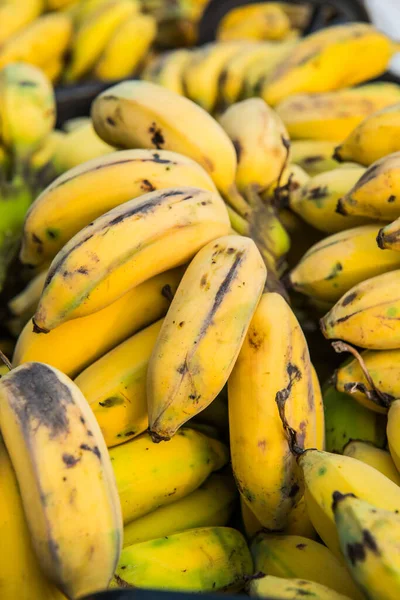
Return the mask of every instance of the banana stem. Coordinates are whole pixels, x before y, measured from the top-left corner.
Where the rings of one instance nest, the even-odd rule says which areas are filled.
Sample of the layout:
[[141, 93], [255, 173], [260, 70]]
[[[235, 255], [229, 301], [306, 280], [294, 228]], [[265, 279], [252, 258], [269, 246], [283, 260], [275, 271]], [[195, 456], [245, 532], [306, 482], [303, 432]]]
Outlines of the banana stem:
[[244, 198], [239, 192], [235, 184], [232, 184], [225, 194], [221, 191], [223, 197], [227, 204], [228, 204], [242, 217], [246, 219], [251, 213], [251, 209], [249, 205]]
[[10, 371], [12, 370], [12, 366], [10, 361], [9, 360], [1, 350], [0, 351], [0, 359], [6, 366]]
[[226, 205], [230, 220], [232, 228], [236, 230], [240, 234], [244, 236], [248, 236], [250, 231], [249, 223], [241, 216], [230, 206]]

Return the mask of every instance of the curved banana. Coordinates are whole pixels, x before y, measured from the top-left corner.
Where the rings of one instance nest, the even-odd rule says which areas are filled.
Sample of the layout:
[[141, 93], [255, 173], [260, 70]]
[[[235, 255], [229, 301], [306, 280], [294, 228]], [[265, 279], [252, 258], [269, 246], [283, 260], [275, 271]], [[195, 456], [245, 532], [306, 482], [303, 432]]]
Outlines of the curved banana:
[[48, 577], [70, 598], [105, 589], [110, 581], [120, 554], [123, 534], [121, 512], [115, 480], [104, 439], [94, 416], [81, 392], [69, 378], [56, 369], [42, 363], [32, 362], [13, 370], [0, 380], [0, 424], [5, 443], [14, 467], [34, 548], [41, 567]]
[[150, 432], [156, 440], [169, 439], [189, 419], [211, 403], [226, 383], [234, 365], [251, 319], [261, 295], [266, 279], [266, 271], [262, 258], [253, 241], [245, 237], [232, 235], [216, 239], [205, 246], [194, 258], [187, 269], [165, 319], [151, 357], [148, 372], [147, 388]]
[[183, 74], [191, 59], [192, 55], [191, 50], [184, 48], [181, 48], [165, 52], [155, 57], [143, 70], [140, 75], [141, 79], [155, 83], [160, 85], [179, 95], [184, 95], [183, 78]]
[[229, 460], [229, 452], [224, 444], [197, 431], [183, 427], [171, 440], [168, 444], [154, 444], [149, 434], [145, 433], [121, 445], [111, 448], [109, 452], [116, 479], [122, 510], [124, 525], [165, 505], [171, 504], [191, 493], [201, 485], [213, 471], [221, 469]]
[[40, 16], [44, 8], [44, 0], [25, 0], [22, 3], [18, 0], [9, 0], [2, 3], [0, 7], [0, 45], [2, 46], [11, 38], [33, 21]]
[[231, 9], [221, 20], [218, 26], [217, 35], [217, 40], [221, 41], [240, 40], [281, 40], [286, 38], [290, 32], [290, 20], [282, 8], [278, 3], [258, 3], [254, 4], [240, 6]]
[[303, 168], [305, 172], [312, 176], [340, 167], [338, 163], [333, 157], [336, 145], [334, 141], [328, 140], [321, 140], [308, 139], [304, 140], [291, 140], [291, 161]]
[[380, 472], [399, 486], [400, 486], [400, 475], [389, 452], [385, 450], [378, 448], [371, 443], [358, 440], [352, 440], [343, 448], [343, 454], [366, 463]]
[[33, 360], [46, 363], [59, 369], [72, 378], [107, 352], [138, 331], [165, 315], [181, 278], [182, 270], [176, 269], [161, 274], [141, 284], [104, 309], [86, 317], [66, 322], [46, 335], [38, 335], [34, 333], [32, 319], [28, 322], [19, 337], [13, 357], [13, 367]]
[[301, 579], [287, 579], [275, 577], [270, 575], [266, 576], [264, 574], [259, 578], [255, 578], [250, 581], [249, 590], [251, 597], [273, 598], [275, 600], [297, 600], [300, 598], [309, 596], [316, 600], [349, 600], [349, 597], [338, 593], [327, 587], [314, 582]]
[[45, 270], [34, 277], [21, 292], [9, 301], [8, 306], [12, 314], [17, 317], [23, 317], [28, 321], [34, 314], [42, 292], [47, 275], [47, 271]]

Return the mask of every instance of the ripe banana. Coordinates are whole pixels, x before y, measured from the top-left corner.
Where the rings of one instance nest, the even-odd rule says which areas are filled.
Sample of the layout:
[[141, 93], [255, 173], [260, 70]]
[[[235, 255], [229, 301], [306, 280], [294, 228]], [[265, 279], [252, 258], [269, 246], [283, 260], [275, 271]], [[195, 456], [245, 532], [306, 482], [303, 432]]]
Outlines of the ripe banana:
[[188, 419], [197, 414], [211, 403], [226, 383], [234, 365], [251, 319], [261, 295], [266, 279], [266, 271], [262, 258], [253, 241], [245, 237], [232, 235], [216, 239], [205, 246], [194, 258], [187, 269], [169, 309], [151, 357], [148, 369], [147, 392], [150, 430], [155, 440], [169, 439]]
[[278, 3], [258, 3], [236, 7], [230, 10], [220, 21], [217, 32], [217, 40], [221, 41], [240, 40], [281, 40], [287, 37], [290, 32], [290, 20], [282, 8]]
[[228, 475], [212, 474], [204, 483], [194, 491], [181, 499], [159, 508], [127, 524], [124, 529], [124, 547], [154, 539], [164, 537], [182, 531], [199, 527], [221, 526], [226, 525], [232, 513], [237, 494], [237, 490], [232, 477]]
[[368, 166], [380, 159], [392, 153], [400, 151], [399, 135], [400, 131], [400, 102], [382, 109], [365, 118], [347, 137], [335, 150], [335, 158], [339, 161], [353, 161], [363, 165]]
[[155, 83], [160, 85], [179, 95], [184, 95], [183, 78], [183, 73], [190, 61], [192, 54], [190, 50], [183, 48], [167, 51], [155, 57], [144, 69], [140, 75], [141, 79]]
[[299, 42], [288, 57], [278, 64], [270, 76], [263, 96], [267, 103], [273, 106], [288, 96], [300, 93], [311, 93], [326, 92], [357, 84], [376, 77], [385, 71], [392, 55], [395, 51], [395, 47], [387, 37], [370, 24], [364, 23], [351, 23], [326, 28], [306, 37]]
[[22, 291], [9, 301], [8, 305], [10, 312], [15, 316], [24, 318], [27, 322], [34, 314], [43, 289], [44, 283], [48, 272], [45, 270], [34, 277]]
[[237, 162], [234, 146], [219, 124], [199, 106], [187, 99], [151, 82], [139, 81], [129, 81], [109, 88], [95, 99], [92, 105], [92, 116], [95, 129], [103, 140], [118, 147], [160, 149], [176, 151], [193, 159], [205, 168], [222, 194], [243, 217], [250, 210], [247, 204], [237, 191], [235, 184], [235, 178]]
[[41, 66], [41, 69], [48, 79], [54, 86], [58, 82], [61, 76], [64, 69], [64, 56], [57, 55]]
[[282, 532], [288, 535], [296, 535], [304, 537], [308, 539], [315, 540], [318, 536], [313, 525], [312, 524], [308, 514], [304, 498], [304, 495], [297, 504], [289, 513], [286, 526]]
[[[33, 320], [36, 332], [47, 332], [69, 320], [91, 314], [109, 305], [138, 284], [166, 270], [186, 263], [207, 243], [230, 231], [229, 217], [222, 199], [217, 194], [192, 187], [179, 187], [145, 194], [109, 211], [76, 234], [57, 255], [51, 264], [43, 292]], [[68, 279], [68, 288], [64, 283]]]
[[110, 581], [121, 551], [123, 530], [120, 506], [114, 477], [106, 446], [97, 422], [81, 392], [69, 378], [56, 369], [42, 363], [32, 362], [13, 370], [0, 380], [0, 424], [5, 443], [14, 467], [34, 548], [41, 567], [46, 574], [69, 599], [104, 589]]
[[320, 447], [323, 442], [323, 420], [319, 423], [322, 433], [317, 430], [317, 420], [314, 399], [313, 375], [307, 345], [299, 324], [290, 308], [280, 295], [267, 293], [263, 295], [254, 315], [237, 361], [228, 382], [230, 433], [231, 450], [233, 470], [238, 487], [245, 501], [263, 526], [274, 531], [285, 527], [289, 513], [301, 496], [302, 486], [295, 460], [291, 453], [280, 416], [277, 401], [285, 399], [287, 416], [293, 428], [301, 429], [302, 440], [298, 443], [305, 447]]
[[252, 597], [272, 598], [275, 600], [297, 600], [301, 598], [309, 596], [316, 600], [350, 600], [348, 596], [345, 596], [327, 587], [314, 582], [301, 579], [285, 579], [263, 574], [251, 580], [249, 586], [249, 595]]
[[247, 577], [252, 574], [253, 567], [250, 553], [243, 537], [239, 531], [226, 527], [203, 527], [189, 530], [124, 548], [117, 567], [112, 587], [137, 588], [146, 588], [164, 590], [195, 592], [238, 591], [244, 586]]
[[367, 598], [371, 600], [394, 600], [400, 596], [400, 563], [398, 551], [398, 542], [400, 531], [400, 517], [391, 511], [379, 509], [374, 505], [357, 498], [350, 494], [342, 494], [338, 491], [334, 496], [333, 508], [342, 551], [353, 578]]
[[221, 469], [229, 460], [228, 450], [224, 444], [197, 431], [185, 427], [175, 435], [168, 444], [154, 444], [149, 434], [145, 433], [121, 445], [113, 447], [109, 452], [115, 475], [123, 514], [124, 525], [163, 506], [181, 499], [197, 489], [213, 471]]
[[141, 284], [104, 309], [86, 317], [64, 323], [45, 336], [34, 334], [32, 319], [27, 323], [18, 340], [13, 357], [13, 367], [34, 360], [49, 364], [59, 369], [69, 376], [74, 377], [100, 357], [139, 330], [160, 318], [166, 313], [182, 275], [182, 269], [176, 269], [161, 274]]
[[332, 158], [335, 150], [335, 142], [328, 140], [291, 140], [291, 158], [292, 162], [300, 166], [311, 176], [313, 176], [339, 167], [338, 161]]
[[44, 6], [43, 0], [25, 0], [21, 4], [20, 0], [7, 0], [0, 5], [0, 45], [3, 46], [7, 41], [39, 16], [43, 10]]
[[137, 333], [93, 363], [80, 374], [75, 381], [91, 407], [99, 424], [108, 447], [112, 447], [135, 437], [147, 429], [148, 425], [146, 390], [146, 379], [148, 363], [163, 321], [160, 320]]
[[290, 579], [302, 579], [309, 580], [328, 587], [355, 600], [363, 600], [363, 596], [356, 586], [344, 565], [327, 547], [315, 541], [300, 536], [290, 535], [274, 535], [262, 532], [258, 534], [251, 544], [251, 552], [253, 557], [255, 572], [265, 573], [272, 576]]
[[388, 451], [378, 448], [370, 443], [357, 440], [352, 440], [347, 444], [343, 450], [343, 454], [364, 462], [380, 472], [399, 486], [400, 486], [400, 475]]
[[157, 24], [155, 19], [152, 15], [138, 14], [133, 14], [132, 16], [121, 23], [105, 47], [103, 52], [93, 70], [94, 75], [98, 80], [109, 81], [123, 79], [133, 75], [137, 70], [150, 48], [156, 36], [157, 30]]
[[386, 350], [400, 348], [400, 324], [399, 320], [400, 308], [400, 301], [398, 293], [398, 288], [400, 281], [400, 270], [396, 270], [369, 279], [351, 288], [321, 320], [321, 328], [324, 335], [327, 339], [340, 339], [366, 349]]
[[289, 198], [290, 208], [305, 221], [317, 229], [326, 233], [334, 233], [371, 222], [364, 217], [345, 217], [336, 212], [337, 202], [361, 176], [366, 170], [362, 167], [357, 168], [339, 168], [314, 176], [300, 189], [293, 191]]
[[291, 96], [277, 105], [276, 110], [286, 126], [291, 139], [304, 140], [332, 140], [338, 142], [342, 141], [364, 118], [378, 110], [400, 101], [400, 86], [390, 83], [373, 83], [356, 88], [321, 94], [302, 94]]
[[366, 225], [346, 230], [327, 237], [310, 248], [295, 268], [290, 273], [290, 283], [295, 290], [323, 301], [332, 302], [338, 301], [343, 294], [359, 283], [376, 275], [400, 268], [400, 253], [388, 250], [383, 252], [377, 247], [376, 238], [380, 229], [380, 225]]
[[191, 159], [173, 152], [142, 150], [128, 150], [111, 153], [91, 160], [70, 170], [57, 178], [33, 203], [25, 219], [24, 232], [20, 257], [23, 263], [36, 265], [53, 258], [72, 237], [93, 220], [115, 207], [148, 192], [169, 188], [177, 184], [193, 186], [216, 192], [215, 185], [205, 170]]

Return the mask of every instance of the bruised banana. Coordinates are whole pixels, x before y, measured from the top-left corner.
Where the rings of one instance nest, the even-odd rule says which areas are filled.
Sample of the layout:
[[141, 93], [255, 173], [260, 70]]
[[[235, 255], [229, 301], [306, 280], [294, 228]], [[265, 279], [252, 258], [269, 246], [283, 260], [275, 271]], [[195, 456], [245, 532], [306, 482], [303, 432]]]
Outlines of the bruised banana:
[[80, 374], [75, 381], [91, 407], [100, 426], [107, 446], [111, 447], [122, 443], [146, 430], [148, 425], [146, 389], [146, 379], [148, 363], [163, 321], [159, 320], [136, 334], [115, 348], [93, 363]]
[[159, 508], [127, 524], [124, 529], [124, 538], [123, 543], [124, 547], [150, 540], [167, 536], [182, 531], [199, 527], [221, 526], [226, 525], [232, 513], [237, 495], [237, 490], [231, 475], [212, 474], [200, 487], [181, 499]]
[[290, 273], [290, 283], [295, 290], [320, 300], [331, 302], [337, 302], [343, 294], [359, 283], [376, 275], [400, 268], [400, 253], [388, 250], [383, 252], [377, 247], [376, 238], [380, 229], [380, 225], [365, 225], [359, 227], [346, 230], [327, 237], [316, 244], [309, 249], [299, 263]]
[[333, 496], [333, 507], [341, 548], [348, 567], [355, 582], [369, 600], [396, 600], [400, 594], [400, 561], [398, 551], [398, 541], [400, 533], [400, 517], [392, 511], [379, 509], [374, 505], [352, 495], [336, 492]]
[[332, 158], [336, 145], [334, 141], [326, 140], [291, 140], [291, 161], [302, 168], [308, 175], [313, 176], [339, 167], [338, 161]]
[[221, 469], [229, 460], [229, 452], [225, 445], [219, 441], [206, 436], [199, 432], [185, 427], [175, 435], [168, 444], [154, 444], [149, 434], [145, 433], [121, 445], [111, 448], [109, 452], [116, 479], [123, 517], [124, 525], [163, 506], [177, 501], [191, 493], [201, 485], [213, 471]]
[[[281, 529], [286, 525], [289, 513], [301, 496], [301, 484], [295, 458], [292, 454], [283, 428], [277, 401], [285, 401], [287, 417], [293, 428], [301, 428], [302, 439], [299, 443], [305, 447], [322, 447], [324, 435], [323, 419], [317, 419], [314, 397], [313, 374], [307, 345], [299, 323], [287, 303], [278, 293], [263, 295], [252, 320], [246, 337], [228, 383], [231, 451], [233, 470], [238, 487], [246, 503], [264, 527], [273, 530]], [[264, 365], [269, 364], [267, 372]]]
[[30, 23], [40, 16], [43, 10], [44, 6], [43, 0], [26, 0], [22, 3], [18, 0], [10, 0], [12, 1], [2, 2], [0, 9], [0, 45], [2, 46], [11, 38]]
[[[76, 234], [57, 255], [51, 264], [43, 292], [34, 319], [36, 331], [47, 332], [69, 320], [91, 314], [109, 305], [138, 284], [166, 270], [186, 263], [207, 243], [230, 231], [228, 214], [223, 201], [217, 194], [196, 188], [183, 186], [145, 194], [109, 211]], [[64, 284], [67, 277], [68, 287]]]
[[358, 440], [352, 440], [343, 448], [343, 454], [366, 463], [380, 472], [399, 486], [400, 486], [400, 475], [389, 452], [385, 450], [378, 448], [371, 443]]
[[140, 74], [141, 80], [149, 81], [162, 86], [179, 95], [184, 95], [183, 78], [183, 74], [191, 59], [192, 55], [190, 50], [183, 48], [167, 51], [155, 57], [144, 69]]
[[376, 77], [385, 71], [392, 55], [395, 51], [395, 46], [390, 39], [370, 24], [362, 23], [350, 23], [326, 28], [310, 35], [299, 41], [288, 57], [278, 64], [268, 79], [263, 95], [267, 103], [273, 106], [288, 96], [300, 93], [311, 93], [326, 92], [357, 84]]
[[240, 6], [230, 9], [220, 21], [217, 32], [217, 40], [222, 41], [242, 39], [247, 40], [280, 40], [285, 38], [290, 32], [290, 20], [280, 5], [276, 3], [258, 3]]
[[32, 362], [13, 370], [0, 380], [0, 424], [5, 443], [15, 470], [23, 504], [35, 551], [42, 570], [69, 599], [105, 589], [112, 576], [121, 551], [123, 530], [120, 505], [110, 459], [101, 431], [89, 406], [77, 386], [63, 373], [43, 363]]
[[324, 335], [327, 339], [340, 339], [353, 344], [362, 348], [378, 350], [387, 350], [399, 348], [400, 344], [400, 301], [398, 292], [400, 281], [400, 270], [395, 270], [369, 279], [355, 286], [348, 291], [321, 320], [321, 328]]
[[63, 135], [56, 147], [52, 161], [57, 174], [63, 173], [89, 160], [102, 157], [115, 151], [115, 148], [105, 143], [96, 133], [90, 120], [88, 123], [82, 125], [82, 127], [76, 128]]
[[249, 595], [252, 597], [258, 597], [279, 600], [297, 600], [304, 597], [311, 597], [315, 600], [350, 600], [348, 596], [345, 596], [327, 587], [313, 581], [309, 581], [302, 579], [288, 579], [275, 577], [271, 575], [265, 576], [263, 573], [260, 577], [256, 577], [250, 581], [249, 588]]
[[117, 206], [148, 192], [170, 188], [177, 184], [192, 186], [215, 192], [216, 188], [211, 178], [202, 167], [189, 158], [173, 152], [144, 150], [125, 150], [90, 160], [72, 169], [60, 176], [47, 187], [31, 206], [25, 219], [22, 247], [20, 257], [22, 262], [32, 265], [36, 265], [53, 258], [72, 237], [93, 220]]
[[235, 178], [237, 163], [234, 146], [220, 125], [198, 105], [188, 99], [158, 85], [147, 81], [128, 81], [109, 88], [95, 99], [92, 105], [92, 119], [97, 133], [104, 141], [117, 147], [132, 148], [164, 149], [178, 152], [193, 159], [205, 168], [224, 197], [243, 217], [247, 214], [249, 207], [236, 189]]
[[146, 588], [162, 590], [195, 592], [238, 591], [243, 587], [248, 577], [252, 574], [253, 568], [251, 556], [244, 538], [240, 532], [235, 529], [226, 527], [203, 527], [189, 530], [126, 547], [122, 552], [111, 587], [136, 588]]
[[149, 428], [154, 440], [169, 439], [190, 418], [208, 406], [222, 389], [230, 375], [266, 280], [266, 269], [261, 256], [254, 243], [250, 238], [232, 235], [216, 239], [205, 246], [193, 259], [185, 273], [169, 309], [152, 354], [148, 370], [147, 390], [149, 413]]
[[301, 579], [310, 580], [330, 588], [355, 600], [363, 600], [363, 596], [356, 586], [344, 565], [326, 546], [317, 542], [300, 536], [282, 535], [274, 535], [262, 532], [257, 535], [251, 545], [251, 550], [254, 562], [255, 572], [266, 573], [271, 576], [292, 579]]
[[125, 294], [119, 299], [102, 310], [90, 315], [64, 323], [46, 335], [38, 335], [34, 333], [32, 320], [28, 321], [18, 339], [13, 358], [13, 367], [33, 360], [46, 363], [59, 369], [71, 377], [75, 377], [83, 370], [107, 352], [144, 327], [163, 317], [167, 311], [182, 275], [182, 269], [175, 269], [158, 275], [134, 288]]

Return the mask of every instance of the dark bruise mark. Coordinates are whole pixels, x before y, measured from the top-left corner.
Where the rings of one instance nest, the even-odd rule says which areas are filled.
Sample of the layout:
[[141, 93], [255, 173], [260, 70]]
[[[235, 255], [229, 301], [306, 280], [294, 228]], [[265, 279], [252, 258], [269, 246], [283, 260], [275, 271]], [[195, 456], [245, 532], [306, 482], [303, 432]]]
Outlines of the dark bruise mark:
[[302, 550], [307, 547], [307, 544], [303, 543], [300, 543], [296, 545], [296, 547], [297, 549]]
[[99, 448], [96, 446], [90, 447], [89, 445], [85, 444], [81, 444], [80, 447], [81, 450], [87, 451], [91, 452], [97, 456], [97, 458], [101, 459], [101, 454]]
[[364, 546], [368, 548], [370, 550], [375, 554], [379, 556], [380, 552], [375, 539], [369, 530], [364, 529], [363, 532], [363, 542]]
[[298, 493], [300, 489], [299, 485], [296, 483], [294, 483], [291, 487], [289, 491], [288, 496], [290, 498], [295, 498]]
[[160, 294], [170, 302], [172, 302], [174, 296], [171, 286], [168, 284], [166, 284], [162, 289]]
[[118, 438], [129, 437], [129, 436], [133, 436], [137, 433], [133, 430], [132, 430], [118, 434], [117, 435]]
[[116, 121], [112, 118], [109, 116], [106, 118], [106, 122], [110, 125], [114, 127], [115, 125], [116, 127]]
[[141, 189], [146, 192], [152, 192], [156, 190], [156, 188], [152, 185], [150, 181], [146, 179], [144, 179], [143, 181], [142, 179]]
[[358, 295], [357, 292], [353, 292], [347, 295], [346, 295], [342, 302], [342, 306], [346, 306], [350, 304], [357, 296]]
[[162, 149], [163, 145], [165, 145], [165, 140], [161, 129], [157, 127], [157, 125], [154, 121], [149, 129], [149, 133], [151, 134], [151, 141], [154, 146], [158, 149]]
[[80, 462], [81, 458], [79, 457], [77, 458], [70, 454], [65, 453], [62, 455], [62, 459], [67, 468], [71, 468], [75, 466], [76, 464]]
[[307, 165], [311, 165], [324, 159], [324, 156], [322, 155], [316, 155], [312, 156], [309, 156], [302, 160], [303, 164]]
[[333, 267], [330, 274], [324, 279], [327, 281], [331, 280], [335, 278], [336, 278], [339, 273], [343, 270], [343, 267], [341, 263], [339, 262], [337, 262]]
[[229, 247], [228, 249], [227, 247], [226, 254], [231, 255], [229, 254], [234, 254], [235, 252], [235, 248], [231, 247]]
[[158, 153], [153, 153], [153, 162], [160, 164], [161, 164], [175, 165], [179, 163], [174, 162], [169, 159], [162, 159]]
[[173, 491], [170, 492], [165, 496], [169, 497], [175, 495], [177, 491], [177, 488], [174, 488]]
[[289, 377], [289, 382], [287, 386], [281, 390], [276, 393], [275, 400], [280, 406], [285, 403], [289, 397], [293, 386], [296, 382], [300, 381], [302, 377], [302, 374], [299, 368], [295, 365], [289, 362], [287, 368], [287, 373]]
[[182, 375], [183, 375], [189, 371], [188, 366], [186, 360], [185, 361], [185, 362], [180, 365], [177, 369], [177, 372]]
[[328, 186], [319, 186], [315, 188], [311, 188], [307, 193], [307, 199], [312, 200], [318, 200], [326, 198], [328, 195]]
[[[305, 596], [303, 597], [311, 596], [315, 596], [315, 593], [308, 590], [296, 588], [295, 590], [297, 596]], [[301, 584], [301, 582], [298, 583]]]
[[243, 149], [240, 141], [236, 139], [234, 140], [232, 140], [233, 145], [235, 149], [237, 157], [237, 161], [240, 162], [241, 157]]
[[50, 554], [55, 564], [57, 564], [60, 562], [59, 551], [59, 545], [54, 539], [50, 537], [48, 541], [48, 546]]
[[185, 321], [181, 321], [178, 326], [181, 328], [185, 325]]
[[207, 284], [207, 274], [203, 274], [203, 276], [201, 278], [200, 283], [200, 287], [202, 288], [206, 286]]
[[107, 398], [101, 402], [100, 400], [98, 404], [102, 407], [109, 408], [114, 407], [114, 406], [123, 404], [123, 399], [120, 399], [122, 398], [115, 396], [117, 397], [111, 397]]
[[248, 334], [248, 342], [251, 347], [255, 350], [259, 350], [263, 343], [264, 339], [264, 335], [260, 334], [255, 328], [251, 327], [250, 328]]
[[43, 245], [43, 241], [34, 233], [32, 233], [32, 240], [35, 244], [42, 245]]
[[352, 493], [342, 494], [342, 493], [338, 491], [334, 491], [332, 495], [333, 500], [332, 505], [332, 511], [335, 512], [339, 503], [343, 501], [345, 499], [350, 497], [355, 498], [357, 497]]
[[18, 83], [18, 85], [21, 87], [37, 87], [38, 84], [36, 82], [28, 80], [23, 80]]
[[46, 231], [46, 234], [48, 238], [52, 239], [56, 239], [58, 236], [57, 231], [50, 228], [49, 227]]
[[388, 203], [392, 203], [396, 200], [396, 196], [395, 195], [391, 195], [388, 199], [387, 201]]
[[84, 275], [88, 275], [89, 273], [89, 272], [88, 268], [87, 268], [83, 266], [82, 266], [78, 268], [76, 272]]

